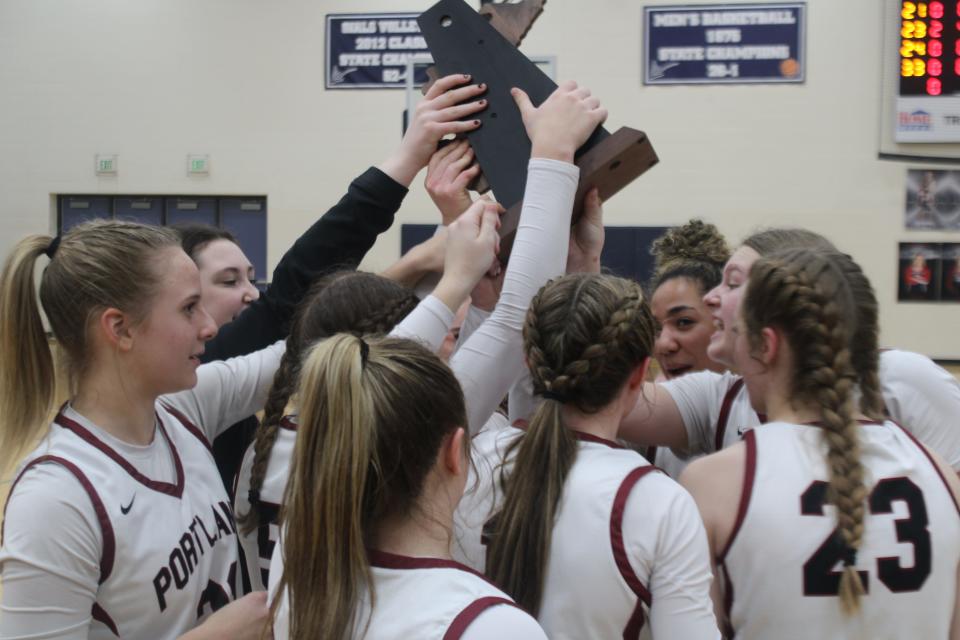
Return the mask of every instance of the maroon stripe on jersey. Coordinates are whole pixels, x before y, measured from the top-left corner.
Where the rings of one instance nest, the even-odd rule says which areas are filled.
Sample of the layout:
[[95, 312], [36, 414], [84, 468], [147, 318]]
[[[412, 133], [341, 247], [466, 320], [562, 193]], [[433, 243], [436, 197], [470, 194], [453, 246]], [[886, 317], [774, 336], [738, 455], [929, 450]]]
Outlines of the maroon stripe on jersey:
[[201, 441], [208, 450], [212, 452], [212, 448], [211, 444], [204, 433], [195, 425], [180, 411], [166, 403], [162, 403], [163, 408], [180, 421], [186, 429]]
[[631, 491], [638, 481], [650, 472], [657, 471], [651, 464], [633, 469], [622, 482], [615, 496], [611, 512], [610, 525], [610, 535], [614, 558], [620, 574], [638, 599], [636, 606], [625, 628], [623, 638], [637, 638], [645, 621], [642, 608], [643, 604], [651, 605], [652, 597], [648, 589], [636, 574], [629, 561], [624, 542], [622, 525], [626, 503]]
[[617, 442], [600, 437], [595, 435], [580, 431], [572, 430], [574, 437], [580, 441], [606, 445], [611, 448], [618, 449], [624, 449], [625, 447]]
[[898, 423], [891, 419], [890, 421], [904, 432], [920, 450], [931, 464], [943, 483], [959, 515], [960, 515], [960, 506], [948, 482], [942, 473], [940, 467], [934, 460], [927, 448], [923, 446], [913, 434]]
[[151, 480], [142, 474], [122, 456], [112, 448], [78, 423], [68, 418], [61, 413], [53, 422], [57, 425], [70, 431], [110, 458], [136, 480], [150, 489], [180, 499], [183, 493], [184, 485], [184, 473], [182, 463], [174, 443], [170, 439], [162, 422], [157, 415], [158, 430], [169, 446], [175, 465], [177, 480], [176, 484]]
[[467, 566], [453, 560], [428, 557], [413, 557], [396, 554], [374, 549], [368, 549], [367, 554], [371, 566], [381, 568], [401, 570], [428, 569], [443, 568], [454, 569], [467, 572], [480, 578], [492, 585], [493, 584], [487, 577]]
[[732, 638], [736, 635], [732, 624], [731, 618], [734, 599], [734, 591], [732, 582], [725, 564], [721, 562], [718, 566], [722, 573], [724, 581], [723, 590], [724, 588], [724, 596], [723, 603], [725, 615], [725, 620], [721, 621], [725, 638]]
[[284, 416], [281, 420], [279, 426], [284, 429], [292, 431], [297, 431], [298, 427], [297, 423], [293, 421], [290, 417]]
[[115, 623], [109, 615], [98, 603], [94, 603], [92, 610], [92, 618], [100, 622], [109, 628], [110, 630], [115, 636], [119, 637], [118, 629]]
[[751, 499], [756, 470], [757, 448], [756, 450], [755, 430], [749, 430], [744, 435], [743, 441], [746, 445], [746, 460], [742, 490], [735, 522], [729, 538], [723, 550], [717, 558], [718, 563], [722, 563], [730, 549], [744, 521]]
[[529, 423], [526, 419], [519, 418], [514, 421], [512, 425], [516, 428], [521, 430], [525, 430], [529, 427]]
[[493, 596], [488, 596], [474, 601], [459, 613], [445, 633], [442, 640], [457, 640], [462, 637], [468, 626], [484, 611], [492, 606], [501, 605], [507, 605], [519, 608], [514, 602], [506, 598]]
[[[9, 495], [12, 496], [17, 483], [30, 468], [43, 463], [52, 463], [60, 465], [74, 475], [87, 494], [91, 501], [100, 524], [103, 538], [103, 547], [101, 553], [99, 585], [105, 582], [112, 572], [115, 556], [116, 545], [114, 532], [104, 504], [90, 481], [82, 471], [72, 462], [62, 457], [51, 455], [44, 455], [29, 462], [21, 471], [10, 487]], [[0, 528], [0, 543], [2, 543], [3, 532]], [[6, 516], [6, 505], [3, 512]]]
[[715, 431], [715, 451], [719, 451], [723, 449], [723, 442], [732, 405], [734, 400], [740, 391], [744, 384], [743, 378], [738, 378], [728, 390], [723, 399]]

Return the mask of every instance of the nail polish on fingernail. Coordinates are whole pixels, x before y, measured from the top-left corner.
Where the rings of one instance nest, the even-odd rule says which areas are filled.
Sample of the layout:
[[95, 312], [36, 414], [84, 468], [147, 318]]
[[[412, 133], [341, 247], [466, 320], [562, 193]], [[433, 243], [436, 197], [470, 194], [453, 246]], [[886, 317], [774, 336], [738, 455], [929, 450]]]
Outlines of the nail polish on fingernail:
[[480, 120], [475, 120], [473, 121], [474, 125], [480, 125]]
[[468, 74], [463, 74], [464, 79], [469, 80], [471, 76]]
[[486, 84], [485, 83], [481, 83], [478, 85], [480, 89], [484, 89], [486, 88]]

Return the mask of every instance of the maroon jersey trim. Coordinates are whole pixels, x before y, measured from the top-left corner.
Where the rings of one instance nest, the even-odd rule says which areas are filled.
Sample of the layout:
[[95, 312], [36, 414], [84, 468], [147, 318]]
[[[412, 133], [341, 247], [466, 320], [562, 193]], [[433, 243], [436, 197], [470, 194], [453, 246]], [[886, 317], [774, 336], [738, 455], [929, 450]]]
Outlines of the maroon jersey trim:
[[756, 471], [757, 450], [754, 430], [745, 432], [743, 440], [746, 445], [746, 460], [742, 490], [735, 522], [729, 538], [724, 548], [717, 558], [718, 564], [723, 562], [736, 538], [743, 523], [750, 503]]
[[182, 412], [166, 403], [162, 403], [163, 408], [180, 421], [184, 427], [198, 439], [212, 454], [212, 447], [210, 442], [204, 433], [185, 416]]
[[638, 599], [637, 603], [624, 630], [623, 638], [638, 638], [645, 621], [642, 605], [650, 606], [652, 602], [652, 597], [648, 589], [636, 574], [629, 561], [624, 542], [622, 525], [626, 502], [631, 491], [638, 481], [651, 472], [657, 470], [651, 464], [633, 469], [623, 480], [615, 496], [611, 512], [610, 525], [610, 534], [611, 544], [616, 565], [621, 576]]
[[919, 441], [916, 437], [901, 425], [892, 419], [890, 421], [905, 433], [923, 454], [930, 463], [944, 485], [949, 496], [957, 511], [960, 516], [960, 506], [949, 484], [940, 469], [929, 452]]
[[289, 416], [284, 416], [280, 421], [279, 426], [284, 429], [296, 432], [298, 428], [298, 424], [292, 420]]
[[93, 619], [98, 621], [105, 625], [115, 636], [119, 637], [118, 629], [114, 621], [109, 615], [98, 603], [93, 603], [91, 614]]
[[514, 602], [506, 598], [494, 596], [489, 596], [477, 599], [460, 612], [451, 624], [444, 635], [442, 640], [459, 640], [470, 624], [484, 611], [492, 606], [501, 605], [507, 605], [519, 608]]
[[[62, 457], [51, 455], [44, 455], [33, 460], [24, 467], [11, 485], [9, 495], [12, 495], [17, 484], [23, 476], [31, 467], [47, 462], [60, 465], [74, 475], [90, 499], [101, 527], [103, 539], [103, 547], [101, 551], [99, 584], [103, 584], [111, 574], [114, 563], [116, 546], [114, 531], [105, 507], [93, 485], [83, 472], [72, 462]], [[0, 528], [0, 543], [2, 543], [3, 530]], [[6, 505], [3, 512], [6, 516]]]
[[585, 442], [589, 442], [604, 445], [614, 449], [624, 449], [625, 447], [617, 442], [600, 437], [595, 435], [580, 431], [572, 430], [574, 437], [579, 440]]
[[59, 426], [69, 430], [95, 448], [99, 450], [111, 459], [136, 480], [150, 489], [180, 499], [183, 493], [184, 485], [184, 472], [182, 463], [175, 445], [169, 437], [161, 420], [157, 415], [158, 430], [169, 446], [174, 461], [177, 480], [176, 484], [152, 480], [142, 474], [122, 456], [115, 450], [79, 424], [60, 413], [53, 422]]
[[464, 571], [482, 579], [489, 584], [494, 585], [487, 577], [467, 566], [453, 560], [429, 557], [416, 557], [401, 555], [374, 549], [367, 549], [369, 563], [374, 567], [399, 570], [429, 569], [444, 568]]
[[719, 451], [723, 449], [723, 443], [729, 417], [733, 401], [739, 393], [744, 384], [743, 378], [738, 378], [727, 391], [722, 401], [715, 432], [715, 447], [714, 451]]

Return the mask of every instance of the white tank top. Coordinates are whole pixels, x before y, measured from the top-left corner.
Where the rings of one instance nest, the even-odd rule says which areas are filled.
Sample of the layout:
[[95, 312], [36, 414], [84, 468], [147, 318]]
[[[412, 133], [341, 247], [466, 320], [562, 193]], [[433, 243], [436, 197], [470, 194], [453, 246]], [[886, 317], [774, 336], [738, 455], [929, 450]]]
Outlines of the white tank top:
[[[296, 443], [297, 425], [295, 416], [285, 416], [280, 423], [276, 439], [269, 455], [265, 476], [259, 492], [260, 510], [260, 523], [256, 530], [239, 536], [253, 591], [265, 590], [269, 582], [269, 570], [274, 547], [279, 535], [278, 522], [279, 512], [289, 476], [294, 447]], [[238, 476], [235, 492], [235, 510], [238, 515], [246, 514], [250, 508], [249, 492], [255, 447], [251, 444], [245, 453]]]
[[[681, 487], [650, 465], [642, 456], [615, 443], [575, 431], [580, 442], [576, 461], [567, 477], [552, 535], [544, 589], [538, 620], [551, 640], [594, 638], [637, 638], [650, 617], [651, 606], [656, 598], [655, 588], [671, 593], [657, 613], [664, 626], [654, 630], [654, 637], [718, 638], [709, 594], [710, 574], [705, 535], [694, 502]], [[677, 584], [690, 586], [684, 594], [677, 594]], [[669, 610], [678, 604], [681, 611]], [[653, 580], [662, 580], [654, 588]]]
[[[369, 555], [376, 603], [371, 611], [368, 599], [364, 598], [358, 616], [361, 626], [370, 620], [364, 638], [383, 640], [406, 640], [413, 638], [428, 640], [455, 640], [460, 638], [470, 624], [482, 613], [491, 607], [501, 605], [516, 606], [512, 600], [478, 573], [454, 561], [435, 558], [417, 558], [370, 550]], [[274, 625], [274, 639], [281, 640], [289, 639], [289, 602], [285, 593], [280, 598]], [[279, 545], [275, 550], [271, 573], [270, 595], [271, 601], [276, 598], [277, 583], [282, 572], [282, 549]]]
[[60, 412], [42, 446], [25, 460], [10, 492], [27, 469], [40, 464], [57, 464], [69, 471], [89, 496], [89, 504], [78, 504], [76, 508], [92, 510], [100, 524], [103, 543], [100, 564], [100, 580], [88, 635], [90, 639], [122, 638], [130, 640], [175, 639], [198, 624], [212, 612], [238, 597], [238, 544], [233, 513], [205, 435], [176, 410], [157, 403], [157, 438], [164, 438], [174, 462], [175, 482], [159, 482], [146, 477], [118, 452], [85, 427]]
[[856, 556], [856, 565], [868, 588], [858, 615], [844, 616], [837, 595], [842, 550], [830, 538], [836, 525], [835, 508], [824, 504], [828, 477], [821, 428], [777, 422], [747, 432], [745, 481], [736, 521], [728, 546], [718, 557], [718, 570], [726, 584], [726, 608], [736, 638], [866, 638], [948, 638], [957, 587], [956, 571], [960, 557], [960, 513], [945, 481], [929, 456], [908, 433], [892, 422], [863, 424], [860, 435], [869, 496], [863, 543]]

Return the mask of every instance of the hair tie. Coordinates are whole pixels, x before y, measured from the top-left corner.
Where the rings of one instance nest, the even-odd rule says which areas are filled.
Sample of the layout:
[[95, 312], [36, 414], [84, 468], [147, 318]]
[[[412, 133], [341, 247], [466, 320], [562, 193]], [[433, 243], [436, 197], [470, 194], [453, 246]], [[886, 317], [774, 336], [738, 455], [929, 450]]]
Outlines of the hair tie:
[[543, 398], [559, 402], [560, 403], [566, 403], [567, 401], [565, 394], [549, 390], [546, 390], [541, 394]]
[[358, 338], [359, 342], [360, 350], [361, 362], [361, 366], [366, 366], [369, 356], [369, 352], [370, 350], [369, 346], [362, 337]]
[[54, 259], [53, 258], [59, 247], [61, 239], [61, 235], [57, 235], [52, 239], [50, 243], [44, 251], [49, 259]]
[[857, 561], [857, 550], [852, 547], [848, 545], [844, 544], [844, 548], [842, 552], [842, 562], [844, 567], [855, 566]]

